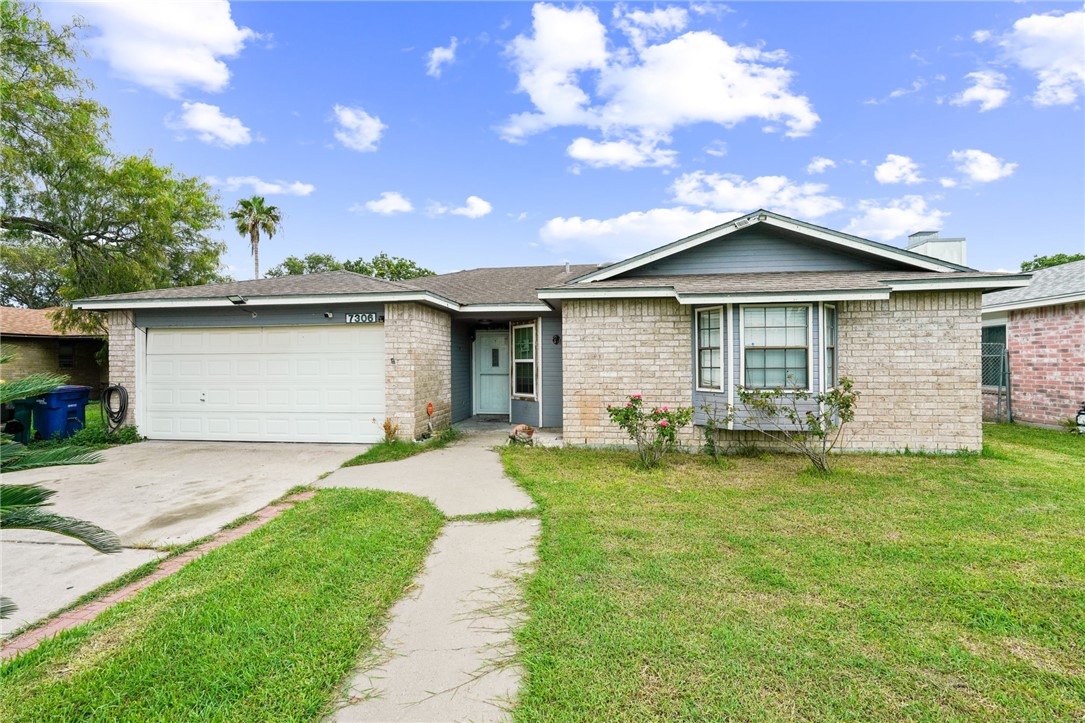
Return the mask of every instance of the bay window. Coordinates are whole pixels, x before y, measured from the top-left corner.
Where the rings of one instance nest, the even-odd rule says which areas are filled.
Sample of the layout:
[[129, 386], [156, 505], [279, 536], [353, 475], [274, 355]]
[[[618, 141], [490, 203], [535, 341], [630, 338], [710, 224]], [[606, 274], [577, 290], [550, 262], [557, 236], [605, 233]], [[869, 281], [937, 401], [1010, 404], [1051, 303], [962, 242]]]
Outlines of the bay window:
[[810, 306], [745, 306], [743, 310], [743, 342], [744, 386], [753, 389], [791, 388], [809, 389], [809, 342]]
[[722, 371], [723, 311], [721, 307], [697, 310], [697, 388], [718, 390], [722, 388]]
[[513, 397], [534, 397], [535, 393], [535, 324], [526, 324], [513, 326], [512, 332], [513, 338]]

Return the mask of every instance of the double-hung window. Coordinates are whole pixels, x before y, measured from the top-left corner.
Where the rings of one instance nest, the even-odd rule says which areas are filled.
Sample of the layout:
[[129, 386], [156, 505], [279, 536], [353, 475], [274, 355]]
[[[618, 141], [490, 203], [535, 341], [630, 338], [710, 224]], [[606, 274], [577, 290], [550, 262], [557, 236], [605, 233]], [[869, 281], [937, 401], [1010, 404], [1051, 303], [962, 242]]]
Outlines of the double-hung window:
[[697, 384], [699, 389], [721, 389], [723, 377], [722, 353], [723, 337], [723, 311], [721, 307], [697, 310]]
[[530, 324], [513, 326], [513, 395], [517, 397], [534, 397], [535, 393], [535, 324]]
[[825, 383], [827, 388], [835, 387], [837, 380], [837, 315], [835, 306], [827, 305], [823, 306], [824, 322]]
[[744, 386], [753, 389], [789, 388], [809, 389], [809, 336], [810, 308], [806, 306], [777, 306], [755, 307], [746, 306], [743, 310], [743, 338]]

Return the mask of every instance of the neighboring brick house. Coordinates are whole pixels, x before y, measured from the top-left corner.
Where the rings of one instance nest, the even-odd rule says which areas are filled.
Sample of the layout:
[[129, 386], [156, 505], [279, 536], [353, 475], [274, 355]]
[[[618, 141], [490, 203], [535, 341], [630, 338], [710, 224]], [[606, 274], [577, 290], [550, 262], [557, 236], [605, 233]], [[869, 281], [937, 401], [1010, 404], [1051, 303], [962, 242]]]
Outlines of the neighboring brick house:
[[98, 363], [96, 356], [104, 343], [100, 337], [60, 332], [54, 328], [48, 315], [55, 309], [28, 309], [13, 307], [0, 307], [0, 339], [4, 352], [14, 355], [14, 360], [0, 368], [0, 375], [4, 380], [14, 381], [35, 373], [47, 373], [67, 376], [70, 384], [93, 387], [92, 398], [97, 398], [100, 384], [108, 379], [107, 369]]
[[[1008, 415], [1013, 421], [1046, 426], [1057, 426], [1072, 418], [1085, 400], [1085, 260], [1034, 271], [1030, 286], [985, 294], [983, 298], [983, 339], [991, 344], [1006, 344], [1009, 377], [1001, 383], [1009, 389]], [[996, 402], [999, 383], [996, 373], [987, 372], [984, 381], [984, 418], [994, 419], [998, 409]]]
[[[130, 390], [130, 420], [152, 439], [375, 442], [387, 416], [410, 438], [475, 415], [561, 429], [566, 443], [596, 445], [629, 443], [607, 417], [606, 407], [638, 391], [652, 404], [679, 406], [736, 403], [738, 386], [773, 387], [792, 378], [817, 393], [848, 374], [863, 396], [847, 449], [980, 450], [982, 440], [980, 409], [980, 297], [984, 291], [1025, 286], [1028, 275], [981, 273], [963, 266], [963, 240], [919, 234], [911, 251], [881, 244], [763, 210], [615, 264], [484, 268], [394, 283], [342, 272], [140, 292], [81, 300], [76, 307], [109, 312], [113, 379]], [[728, 433], [740, 438], [753, 434], [740, 413]]]

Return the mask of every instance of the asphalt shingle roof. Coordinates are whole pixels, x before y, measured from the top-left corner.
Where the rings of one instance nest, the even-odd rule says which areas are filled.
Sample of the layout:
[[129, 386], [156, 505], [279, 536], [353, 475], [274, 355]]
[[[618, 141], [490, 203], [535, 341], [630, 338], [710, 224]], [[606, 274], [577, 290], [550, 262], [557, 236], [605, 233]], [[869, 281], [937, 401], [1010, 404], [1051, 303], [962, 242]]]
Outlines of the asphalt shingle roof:
[[409, 280], [411, 285], [431, 291], [462, 304], [538, 303], [537, 289], [558, 285], [596, 269], [597, 265], [570, 265], [568, 273], [564, 265], [490, 268], [481, 268]]
[[1029, 286], [984, 294], [983, 301], [984, 307], [1033, 301], [1041, 301], [1077, 293], [1085, 293], [1085, 260], [1083, 260], [1032, 272], [1032, 280]]
[[67, 333], [56, 330], [48, 316], [49, 313], [55, 311], [56, 307], [41, 309], [32, 309], [13, 307], [0, 307], [0, 335], [7, 336], [64, 337], [72, 337], [77, 338], [87, 336], [76, 332]]
[[329, 272], [195, 286], [167, 288], [93, 297], [94, 301], [156, 299], [191, 299], [220, 298], [231, 295], [250, 297], [325, 295], [410, 291], [418, 289], [403, 283], [387, 281], [341, 270]]

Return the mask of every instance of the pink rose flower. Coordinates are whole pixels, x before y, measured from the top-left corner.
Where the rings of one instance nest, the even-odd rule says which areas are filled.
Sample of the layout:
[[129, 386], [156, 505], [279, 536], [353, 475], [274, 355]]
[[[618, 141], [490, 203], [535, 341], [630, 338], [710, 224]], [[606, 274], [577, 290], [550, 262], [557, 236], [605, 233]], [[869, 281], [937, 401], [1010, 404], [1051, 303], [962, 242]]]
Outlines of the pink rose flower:
[[628, 407], [632, 407], [633, 405], [633, 403], [631, 402], [627, 402], [626, 406]]
[[668, 407], [667, 406], [663, 406], [662, 409], [663, 412], [667, 412], [668, 411]]
[[659, 421], [659, 426], [664, 427], [668, 426], [668, 423], [666, 419], [664, 419]]
[[639, 394], [635, 394], [630, 398], [637, 399], [641, 399], [643, 395]]

